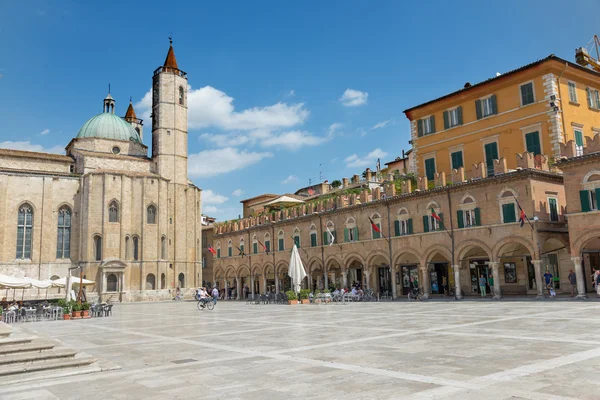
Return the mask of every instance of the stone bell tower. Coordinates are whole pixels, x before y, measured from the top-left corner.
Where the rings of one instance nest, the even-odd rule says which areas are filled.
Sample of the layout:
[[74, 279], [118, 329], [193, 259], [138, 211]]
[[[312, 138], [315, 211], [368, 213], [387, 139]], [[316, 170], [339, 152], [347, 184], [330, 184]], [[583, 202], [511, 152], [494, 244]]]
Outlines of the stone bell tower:
[[156, 69], [153, 76], [152, 101], [152, 157], [156, 164], [158, 174], [176, 184], [188, 185], [187, 168], [188, 147], [187, 116], [187, 74], [178, 68], [171, 39], [170, 40], [170, 47], [163, 66]]

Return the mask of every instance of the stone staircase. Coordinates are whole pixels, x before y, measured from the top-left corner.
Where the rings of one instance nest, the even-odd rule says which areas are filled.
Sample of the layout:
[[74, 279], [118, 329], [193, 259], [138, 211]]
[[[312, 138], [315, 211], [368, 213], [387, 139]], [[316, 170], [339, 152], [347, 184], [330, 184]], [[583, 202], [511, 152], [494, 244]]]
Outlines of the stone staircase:
[[11, 334], [11, 327], [0, 322], [0, 380], [3, 384], [18, 383], [51, 378], [96, 372], [106, 370], [119, 369], [108, 365], [100, 365], [98, 360], [86, 354], [75, 351], [49, 339], [32, 336], [20, 331]]

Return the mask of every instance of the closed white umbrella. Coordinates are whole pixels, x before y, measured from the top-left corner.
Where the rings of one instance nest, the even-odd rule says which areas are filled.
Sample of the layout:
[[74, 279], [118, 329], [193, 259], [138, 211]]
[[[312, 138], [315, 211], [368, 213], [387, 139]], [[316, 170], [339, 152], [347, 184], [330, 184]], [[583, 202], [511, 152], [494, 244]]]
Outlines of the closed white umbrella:
[[291, 279], [292, 287], [297, 294], [300, 290], [301, 282], [307, 275], [303, 265], [296, 245], [294, 244], [292, 251], [288, 270], [288, 274]]

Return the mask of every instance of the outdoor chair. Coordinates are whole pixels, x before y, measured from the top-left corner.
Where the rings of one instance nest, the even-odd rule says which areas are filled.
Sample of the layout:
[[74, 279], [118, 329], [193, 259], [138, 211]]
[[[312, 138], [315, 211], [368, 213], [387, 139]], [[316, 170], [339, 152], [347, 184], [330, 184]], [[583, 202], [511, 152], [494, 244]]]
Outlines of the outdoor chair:
[[260, 296], [261, 300], [261, 301], [263, 304], [267, 304], [267, 296], [264, 294], [263, 294]]
[[16, 312], [14, 311], [4, 311], [3, 314], [3, 321], [8, 324], [15, 323], [16, 321]]
[[37, 307], [35, 313], [35, 319], [36, 321], [40, 321], [43, 320], [44, 316], [44, 310], [42, 306], [40, 305], [38, 306]]
[[112, 304], [111, 304], [104, 306], [104, 315], [107, 316], [112, 316]]

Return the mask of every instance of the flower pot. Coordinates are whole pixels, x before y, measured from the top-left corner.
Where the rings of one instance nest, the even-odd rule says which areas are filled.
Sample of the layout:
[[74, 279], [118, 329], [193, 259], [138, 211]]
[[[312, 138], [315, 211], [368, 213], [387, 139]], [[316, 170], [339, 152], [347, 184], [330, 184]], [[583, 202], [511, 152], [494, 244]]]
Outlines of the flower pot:
[[80, 318], [81, 316], [81, 311], [72, 311], [72, 318]]
[[298, 301], [296, 300], [288, 300], [288, 305], [297, 305], [298, 303]]
[[84, 318], [88, 318], [89, 316], [89, 310], [84, 310], [80, 313], [82, 313], [82, 317]]
[[71, 319], [71, 315], [69, 314], [65, 314], [63, 315], [64, 319], [65, 320], [69, 320]]
[[308, 299], [302, 299], [301, 302], [301, 304], [310, 304], [310, 300]]

